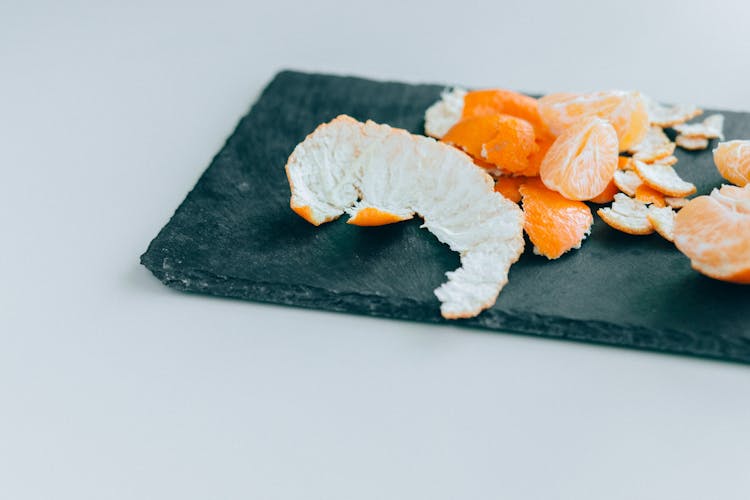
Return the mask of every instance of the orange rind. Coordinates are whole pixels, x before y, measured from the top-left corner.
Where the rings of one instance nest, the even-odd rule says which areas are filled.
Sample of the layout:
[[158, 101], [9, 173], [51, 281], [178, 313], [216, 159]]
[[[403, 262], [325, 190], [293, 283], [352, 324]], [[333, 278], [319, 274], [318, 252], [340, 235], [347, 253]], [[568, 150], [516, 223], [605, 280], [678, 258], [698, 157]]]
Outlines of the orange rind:
[[696, 186], [689, 182], [683, 180], [677, 173], [672, 166], [656, 164], [651, 164], [635, 161], [634, 166], [636, 172], [642, 181], [654, 189], [670, 197], [684, 197], [692, 194], [696, 192]]
[[493, 304], [507, 281], [509, 268], [523, 252], [523, 213], [517, 205], [494, 191], [492, 179], [465, 154], [455, 148], [426, 137], [370, 121], [362, 123], [342, 114], [330, 122], [320, 126], [296, 146], [285, 165], [291, 191], [290, 207], [312, 224], [319, 225], [348, 213], [352, 221], [389, 222], [391, 217], [405, 219], [417, 214], [424, 218], [423, 226], [461, 256], [461, 268], [447, 273], [448, 281], [435, 290], [443, 317], [450, 319], [473, 317]]
[[468, 91], [461, 88], [454, 88], [450, 90], [446, 89], [441, 94], [441, 99], [429, 107], [425, 113], [425, 131], [427, 135], [436, 138], [442, 138], [444, 134], [460, 120], [462, 116], [464, 104], [464, 98]]
[[672, 126], [680, 135], [692, 138], [697, 138], [712, 139], [717, 138], [723, 140], [724, 137], [723, 132], [724, 116], [720, 114], [714, 114], [705, 118], [702, 122], [696, 123], [685, 123]]
[[540, 177], [548, 188], [558, 192], [570, 200], [588, 200], [602, 193], [612, 179], [618, 163], [617, 135], [611, 124], [603, 119], [593, 116], [581, 120], [564, 131], [554, 142], [545, 156], [540, 167]]
[[695, 137], [678, 134], [675, 138], [675, 144], [683, 149], [693, 151], [700, 150], [704, 150], [708, 148], [709, 144], [709, 139], [702, 137]]
[[646, 204], [652, 204], [658, 207], [666, 207], [666, 202], [663, 194], [644, 183], [638, 186], [635, 191], [634, 198]]
[[647, 218], [654, 228], [656, 232], [668, 241], [672, 242], [674, 238], [674, 231], [675, 211], [670, 207], [658, 207], [653, 205], [648, 208]]
[[722, 142], [713, 150], [713, 156], [715, 164], [722, 177], [733, 184], [742, 187], [750, 183], [750, 140], [732, 140], [734, 141]]
[[502, 176], [497, 178], [495, 183], [494, 190], [498, 192], [511, 201], [518, 203], [520, 202], [522, 197], [519, 189], [521, 185], [528, 181], [527, 177], [520, 176], [516, 177], [508, 176]]
[[628, 196], [634, 197], [637, 189], [643, 182], [636, 172], [632, 170], [618, 170], [614, 173], [613, 182], [617, 188]]
[[714, 189], [709, 196], [700, 196], [695, 198], [676, 214], [674, 228], [674, 242], [678, 249], [690, 259], [692, 267], [699, 272], [714, 279], [750, 285], [750, 185], [743, 188], [724, 186], [719, 190]]
[[644, 95], [645, 101], [650, 123], [656, 126], [665, 128], [674, 126], [685, 122], [703, 113], [701, 109], [694, 105], [684, 105], [664, 106]]
[[668, 206], [676, 210], [680, 209], [687, 205], [690, 200], [684, 197], [673, 197], [665, 196], [664, 198], [667, 205]]
[[549, 189], [538, 179], [533, 179], [520, 186], [519, 190], [522, 196], [522, 204], [525, 216], [524, 228], [534, 246], [534, 253], [546, 257], [551, 260], [556, 259], [572, 249], [579, 249], [582, 242], [590, 232], [590, 228], [593, 223], [593, 217], [589, 208], [586, 204], [580, 201], [570, 201], [558, 193]]
[[653, 162], [659, 159], [672, 155], [675, 149], [675, 144], [669, 140], [661, 127], [651, 126], [641, 142], [631, 147], [629, 151], [633, 156], [634, 159], [646, 162]]
[[629, 197], [622, 193], [615, 195], [615, 199], [611, 206], [598, 209], [597, 213], [604, 222], [610, 226], [618, 230], [629, 234], [638, 235], [644, 235], [653, 233], [654, 227], [648, 219], [648, 209], [645, 204]]

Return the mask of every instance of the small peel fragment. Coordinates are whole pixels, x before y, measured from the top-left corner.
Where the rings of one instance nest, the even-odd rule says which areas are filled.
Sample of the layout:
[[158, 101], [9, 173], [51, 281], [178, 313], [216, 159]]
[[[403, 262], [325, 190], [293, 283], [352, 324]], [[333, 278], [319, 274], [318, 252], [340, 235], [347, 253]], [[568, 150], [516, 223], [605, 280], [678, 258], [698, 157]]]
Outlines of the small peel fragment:
[[664, 106], [649, 97], [644, 96], [645, 101], [650, 123], [653, 125], [664, 128], [683, 123], [703, 113], [701, 109], [694, 105], [684, 105]]
[[597, 213], [603, 221], [613, 228], [626, 233], [636, 235], [642, 235], [651, 234], [655, 229], [647, 217], [648, 213], [648, 209], [644, 203], [629, 197], [622, 193], [615, 195], [615, 199], [611, 206], [598, 209]]
[[674, 224], [676, 212], [670, 207], [657, 207], [652, 205], [648, 209], [647, 217], [657, 233], [667, 240], [672, 242], [674, 238]]
[[690, 200], [684, 197], [673, 197], [665, 196], [665, 201], [668, 206], [676, 210], [680, 209], [687, 205]]
[[694, 123], [687, 123], [676, 125], [673, 127], [680, 135], [692, 138], [696, 138], [713, 139], [717, 138], [723, 140], [724, 138], [723, 132], [724, 118], [723, 114], [714, 114], [705, 118], [702, 122]]
[[660, 207], [666, 207], [666, 202], [663, 194], [644, 183], [637, 187], [635, 193], [635, 199], [646, 204], [651, 204]]
[[694, 151], [699, 150], [704, 150], [708, 148], [709, 144], [709, 139], [702, 137], [693, 137], [680, 134], [676, 136], [675, 141], [676, 145], [686, 150]]
[[632, 197], [635, 196], [636, 190], [643, 182], [636, 172], [632, 170], [617, 170], [614, 175], [613, 182], [617, 188], [628, 196]]
[[668, 196], [675, 197], [684, 197], [696, 192], [696, 186], [689, 182], [683, 180], [677, 173], [672, 166], [655, 164], [649, 164], [638, 161], [634, 161], [634, 167], [636, 172], [642, 181], [654, 189]]
[[465, 89], [456, 87], [450, 90], [446, 89], [441, 94], [441, 99], [429, 107], [425, 113], [425, 131], [427, 135], [439, 139], [452, 127], [461, 120], [464, 104], [464, 98], [467, 93]]
[[629, 149], [634, 159], [646, 162], [652, 162], [665, 157], [672, 155], [675, 149], [675, 144], [671, 142], [661, 127], [651, 126], [647, 132], [643, 140]]
[[494, 190], [515, 203], [520, 203], [522, 196], [519, 190], [520, 186], [527, 182], [529, 178], [521, 176], [515, 177], [505, 175], [497, 178], [495, 184]]

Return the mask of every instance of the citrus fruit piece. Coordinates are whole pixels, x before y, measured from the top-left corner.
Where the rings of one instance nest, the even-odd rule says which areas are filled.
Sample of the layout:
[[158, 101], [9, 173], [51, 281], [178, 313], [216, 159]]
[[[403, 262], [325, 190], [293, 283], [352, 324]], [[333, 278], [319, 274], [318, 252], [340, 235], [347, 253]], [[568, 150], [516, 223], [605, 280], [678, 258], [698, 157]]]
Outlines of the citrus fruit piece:
[[673, 155], [669, 155], [669, 156], [664, 157], [654, 161], [650, 163], [653, 163], [663, 165], [671, 166], [675, 165], [678, 161], [677, 157]]
[[674, 238], [674, 229], [675, 213], [673, 209], [669, 207], [657, 207], [652, 205], [648, 209], [647, 217], [657, 233], [667, 240], [672, 242]]
[[464, 118], [455, 125], [442, 137], [442, 141], [460, 148], [475, 158], [480, 158], [491, 164], [495, 165], [505, 171], [513, 173], [526, 171], [529, 167], [529, 157], [539, 149], [535, 142], [534, 128], [525, 120], [508, 115], [496, 114]]
[[615, 195], [621, 191], [612, 179], [607, 186], [603, 192], [587, 201], [594, 203], [599, 204], [609, 203], [614, 200]]
[[623, 156], [619, 156], [618, 159], [617, 169], [624, 170], [632, 170], [632, 159], [631, 157]]
[[651, 234], [655, 229], [647, 217], [648, 213], [648, 209], [644, 203], [633, 199], [622, 193], [618, 193], [615, 197], [611, 207], [604, 207], [597, 210], [597, 213], [603, 221], [613, 228], [626, 233], [636, 235], [642, 235]]
[[612, 125], [604, 119], [593, 116], [581, 120], [567, 129], [555, 140], [542, 161], [540, 168], [540, 177], [546, 186], [572, 200], [588, 200], [602, 193], [612, 179], [618, 163], [618, 146], [616, 133]]
[[636, 172], [642, 181], [654, 189], [666, 195], [673, 197], [684, 197], [696, 192], [696, 186], [689, 182], [682, 180], [672, 166], [656, 164], [649, 164], [638, 161], [634, 161], [634, 167]]
[[750, 140], [732, 140], [734, 141], [722, 142], [713, 150], [713, 158], [719, 172], [726, 180], [738, 186], [742, 187], [750, 183]]
[[635, 199], [646, 204], [652, 204], [658, 207], [666, 207], [666, 202], [663, 194], [644, 183], [638, 186], [635, 191]]
[[701, 109], [694, 105], [684, 105], [664, 106], [650, 98], [643, 95], [645, 101], [650, 123], [659, 127], [671, 127], [675, 125], [683, 123], [703, 113]]
[[684, 197], [673, 197], [665, 196], [665, 201], [668, 206], [676, 210], [680, 209], [687, 205], [690, 200]]
[[354, 221], [384, 212], [405, 219], [417, 214], [424, 218], [423, 226], [461, 256], [461, 267], [447, 274], [449, 280], [434, 291], [441, 303], [441, 315], [450, 319], [475, 316], [494, 303], [500, 291], [507, 282], [509, 268], [523, 252], [523, 213], [517, 205], [494, 191], [492, 179], [465, 154], [457, 149], [429, 138], [372, 122], [361, 123], [343, 114], [332, 121], [321, 125], [293, 150], [285, 167], [291, 190], [290, 207], [311, 223], [317, 225], [333, 220], [347, 212]]
[[522, 198], [522, 204], [525, 217], [524, 228], [534, 246], [534, 254], [542, 255], [551, 260], [558, 258], [569, 250], [580, 248], [582, 242], [590, 232], [590, 228], [593, 223], [593, 217], [588, 206], [584, 202], [568, 200], [558, 193], [547, 188], [539, 179], [535, 178], [528, 181], [519, 188]]
[[521, 201], [521, 195], [519, 189], [521, 185], [528, 181], [528, 177], [520, 176], [515, 177], [509, 176], [502, 176], [496, 179], [494, 190], [498, 192], [511, 201], [517, 203]]
[[678, 249], [690, 259], [692, 267], [699, 272], [715, 279], [739, 283], [750, 284], [750, 208], [744, 204], [750, 202], [750, 186], [728, 190], [725, 185], [721, 190], [714, 189], [710, 195], [696, 197], [676, 214], [674, 229], [674, 242]]
[[446, 90], [441, 93], [441, 99], [429, 107], [425, 113], [425, 130], [426, 134], [439, 139], [452, 127], [461, 119], [464, 105], [464, 98], [467, 91], [458, 87], [451, 90]]
[[641, 141], [647, 132], [649, 124], [648, 116], [643, 98], [638, 92], [615, 90], [581, 94], [561, 93], [549, 94], [539, 99], [538, 104], [540, 115], [551, 131], [558, 135], [581, 119], [595, 116], [610, 121], [617, 133], [620, 151], [625, 151]]
[[683, 149], [692, 151], [701, 150], [707, 149], [709, 145], [709, 139], [702, 137], [695, 137], [678, 134], [675, 138], [675, 144]]
[[653, 126], [650, 127], [642, 140], [628, 150], [633, 156], [634, 159], [646, 162], [651, 162], [672, 155], [675, 149], [675, 144], [669, 140], [668, 136], [664, 132], [662, 128]]
[[686, 123], [675, 125], [671, 127], [681, 135], [692, 138], [702, 138], [707, 139], [718, 138], [723, 140], [724, 137], [723, 132], [724, 116], [720, 114], [714, 114], [705, 118], [702, 122], [696, 123]]
[[617, 188], [628, 196], [633, 197], [635, 194], [638, 187], [643, 184], [643, 182], [636, 172], [632, 170], [618, 170], [614, 173], [613, 182]]

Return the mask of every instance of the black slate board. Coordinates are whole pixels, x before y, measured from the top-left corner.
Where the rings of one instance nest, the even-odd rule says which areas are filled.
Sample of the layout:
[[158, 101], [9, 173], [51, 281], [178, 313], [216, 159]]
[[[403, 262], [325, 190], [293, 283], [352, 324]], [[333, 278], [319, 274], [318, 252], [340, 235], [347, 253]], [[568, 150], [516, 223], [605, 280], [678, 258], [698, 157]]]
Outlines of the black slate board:
[[[168, 286], [182, 291], [336, 311], [444, 324], [433, 290], [445, 280], [444, 273], [459, 266], [458, 257], [414, 221], [377, 228], [360, 228], [345, 224], [343, 219], [315, 228], [288, 209], [289, 190], [283, 167], [293, 147], [318, 125], [344, 112], [360, 120], [371, 119], [422, 134], [424, 110], [439, 97], [442, 86], [369, 81], [364, 79], [284, 71], [273, 79], [168, 223], [150, 245], [140, 261]], [[750, 288], [711, 280], [691, 270], [688, 259], [658, 235], [639, 237], [616, 232], [596, 218], [595, 226], [582, 248], [552, 262], [532, 254], [529, 244], [524, 255], [511, 269], [510, 280], [494, 307], [475, 318], [452, 322], [458, 325], [693, 355], [750, 363]], [[695, 153], [678, 150], [678, 170], [704, 193], [721, 183], [709, 150]], [[726, 112], [725, 132], [729, 139], [750, 137], [750, 114]]]

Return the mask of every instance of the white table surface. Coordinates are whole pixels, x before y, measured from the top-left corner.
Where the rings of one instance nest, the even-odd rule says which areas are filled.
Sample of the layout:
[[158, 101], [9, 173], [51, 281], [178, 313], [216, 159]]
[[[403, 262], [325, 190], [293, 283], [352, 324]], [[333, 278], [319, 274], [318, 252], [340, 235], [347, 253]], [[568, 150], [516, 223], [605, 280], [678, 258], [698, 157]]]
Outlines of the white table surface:
[[659, 99], [750, 110], [750, 2], [742, 2], [582, 2], [560, 7], [556, 2], [419, 2], [275, 1], [194, 5], [184, 2], [128, 2], [129, 7], [104, 6], [104, 2], [3, 2], [0, 6], [0, 242], [0, 498], [7, 499], [623, 499], [747, 499], [750, 494], [750, 367], [580, 344], [294, 309], [185, 295], [168, 290], [138, 264], [138, 257], [172, 213], [265, 84], [282, 67], [422, 82], [455, 82], [542, 91], [570, 89], [637, 88]]

